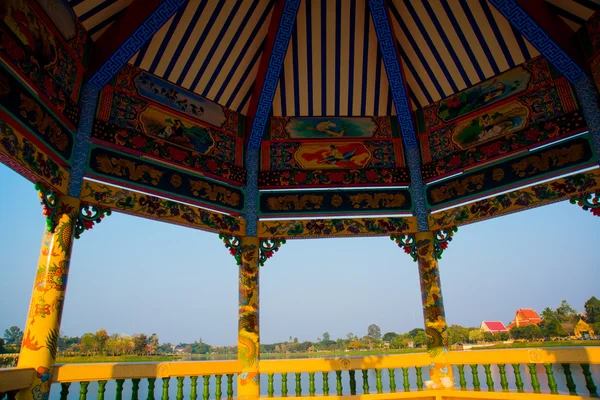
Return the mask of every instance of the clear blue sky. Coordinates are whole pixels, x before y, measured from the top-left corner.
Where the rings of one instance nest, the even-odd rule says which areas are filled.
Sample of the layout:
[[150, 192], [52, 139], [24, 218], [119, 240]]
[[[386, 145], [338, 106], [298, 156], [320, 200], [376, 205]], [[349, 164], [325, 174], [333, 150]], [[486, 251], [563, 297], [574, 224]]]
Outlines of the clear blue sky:
[[[149, 220], [115, 213], [75, 242], [61, 331], [72, 336], [104, 328], [110, 333], [158, 333], [161, 342], [191, 342], [200, 338], [211, 345], [232, 345], [236, 343], [237, 321], [237, 266], [217, 235]], [[448, 323], [469, 326], [479, 325], [482, 320], [500, 320], [508, 324], [518, 307], [541, 309], [547, 306], [557, 307], [564, 298], [578, 311], [582, 311], [584, 302], [593, 295], [600, 298], [600, 257], [598, 246], [600, 219], [566, 202], [553, 205], [460, 228], [440, 263], [443, 292]], [[327, 330], [333, 338], [345, 337], [348, 332], [365, 336], [369, 324], [377, 323], [384, 334], [388, 331], [404, 332], [423, 325], [417, 269], [411, 258], [387, 238], [290, 240], [261, 270], [261, 337], [263, 344], [286, 340], [291, 336], [314, 341]], [[15, 324], [24, 327], [45, 222], [36, 193], [31, 183], [0, 163], [0, 330]]]

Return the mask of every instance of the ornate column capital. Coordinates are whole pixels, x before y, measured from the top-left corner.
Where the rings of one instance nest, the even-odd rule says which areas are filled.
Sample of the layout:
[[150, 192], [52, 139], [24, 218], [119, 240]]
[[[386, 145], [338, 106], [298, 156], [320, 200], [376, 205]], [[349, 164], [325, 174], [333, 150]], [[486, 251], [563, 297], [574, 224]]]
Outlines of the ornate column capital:
[[[250, 251], [255, 251], [257, 247], [253, 244], [247, 245], [242, 245], [242, 239], [236, 236], [223, 234], [219, 234], [219, 238], [221, 239], [232, 256], [234, 256], [237, 265], [241, 265], [243, 255]], [[286, 243], [286, 239], [276, 238], [270, 238], [266, 239], [259, 239], [259, 244], [258, 248], [259, 252], [258, 262], [261, 267], [265, 264], [267, 260], [273, 256], [275, 252], [277, 252], [281, 246]]]
[[[404, 251], [412, 257], [414, 262], [417, 262], [419, 254], [418, 249], [421, 245], [427, 243], [420, 243], [418, 237], [421, 232], [417, 233], [412, 233], [400, 235], [393, 235], [389, 238], [396, 242], [399, 247], [404, 249]], [[456, 226], [448, 228], [444, 228], [433, 232], [433, 257], [437, 260], [441, 259], [444, 251], [448, 246], [448, 242], [452, 241], [453, 235], [459, 230]]]

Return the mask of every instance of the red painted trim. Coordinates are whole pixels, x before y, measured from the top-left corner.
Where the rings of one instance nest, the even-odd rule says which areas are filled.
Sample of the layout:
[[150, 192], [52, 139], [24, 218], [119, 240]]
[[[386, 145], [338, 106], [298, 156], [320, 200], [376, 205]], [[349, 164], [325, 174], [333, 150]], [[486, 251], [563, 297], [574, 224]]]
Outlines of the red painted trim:
[[269, 28], [266, 39], [264, 48], [261, 57], [249, 104], [246, 114], [246, 126], [245, 144], [247, 142], [259, 101], [272, 53], [276, 36], [280, 23], [285, 4], [285, 0], [277, 0], [273, 8]]
[[141, 25], [161, 4], [163, 0], [134, 0], [126, 9], [122, 16], [109, 26], [109, 27], [94, 43], [85, 77], [87, 80], [104, 64]]

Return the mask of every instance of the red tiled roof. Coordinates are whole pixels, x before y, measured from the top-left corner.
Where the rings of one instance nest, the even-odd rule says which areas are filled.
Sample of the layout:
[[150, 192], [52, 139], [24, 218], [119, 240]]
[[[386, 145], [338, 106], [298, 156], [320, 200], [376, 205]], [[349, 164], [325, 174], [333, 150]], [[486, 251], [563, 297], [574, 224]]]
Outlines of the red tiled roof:
[[487, 326], [490, 331], [500, 332], [507, 331], [507, 329], [503, 323], [499, 321], [484, 321], [483, 323]]
[[516, 312], [520, 315], [521, 318], [528, 320], [541, 320], [540, 316], [534, 310], [530, 309], [520, 309]]

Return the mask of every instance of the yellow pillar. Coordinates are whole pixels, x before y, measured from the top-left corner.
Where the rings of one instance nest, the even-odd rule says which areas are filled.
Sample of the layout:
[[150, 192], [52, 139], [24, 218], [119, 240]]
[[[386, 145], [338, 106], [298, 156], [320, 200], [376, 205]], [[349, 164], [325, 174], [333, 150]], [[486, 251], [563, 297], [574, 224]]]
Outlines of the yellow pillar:
[[67, 196], [60, 196], [57, 200], [55, 214], [49, 217], [56, 226], [53, 233], [46, 230], [43, 237], [41, 248], [23, 340], [17, 367], [22, 368], [33, 368], [36, 372], [32, 387], [19, 391], [19, 399], [25, 399], [47, 400], [49, 396], [52, 372], [55, 362], [60, 325], [64, 302], [76, 220], [80, 204], [79, 199]]
[[259, 351], [260, 347], [259, 332], [259, 267], [258, 263], [259, 253], [259, 239], [255, 237], [243, 237], [241, 243], [241, 264], [239, 270], [239, 301], [238, 324], [238, 359], [242, 364], [242, 370], [238, 377], [238, 399], [257, 399], [260, 395], [260, 387], [259, 364], [260, 356]]
[[427, 386], [434, 389], [448, 388], [453, 387], [452, 370], [451, 365], [445, 362], [445, 357], [448, 350], [448, 336], [441, 288], [441, 284], [437, 260], [434, 256], [434, 232], [420, 232], [415, 234], [423, 309], [427, 339], [428, 352], [432, 358], [430, 366], [430, 381]]

